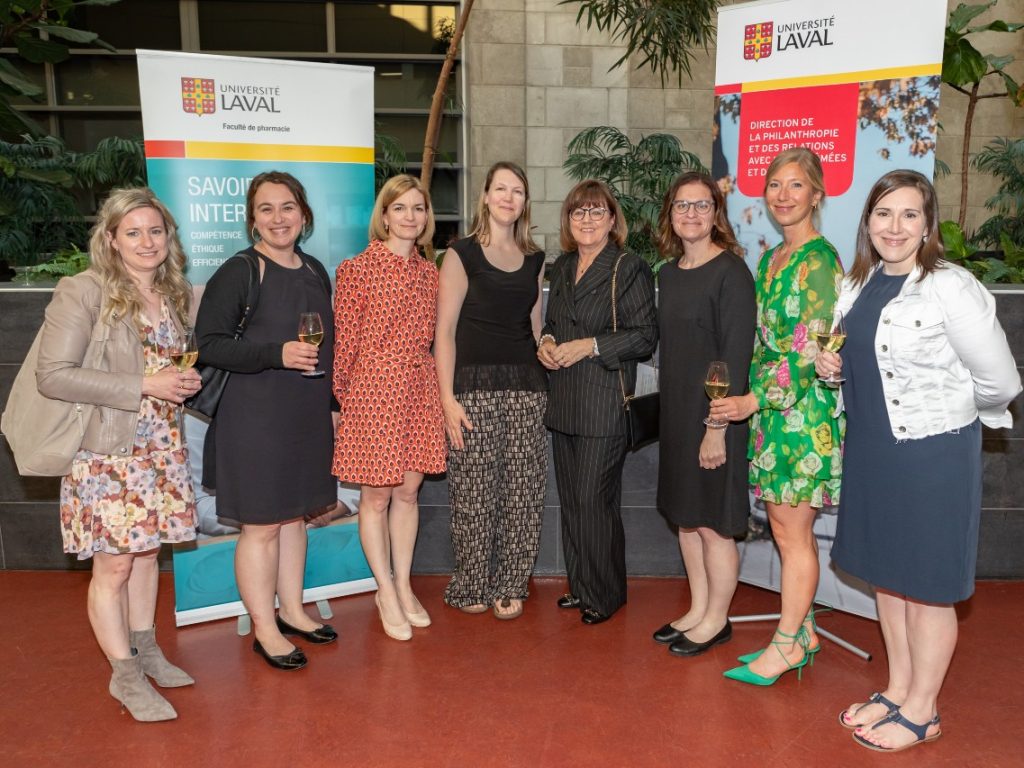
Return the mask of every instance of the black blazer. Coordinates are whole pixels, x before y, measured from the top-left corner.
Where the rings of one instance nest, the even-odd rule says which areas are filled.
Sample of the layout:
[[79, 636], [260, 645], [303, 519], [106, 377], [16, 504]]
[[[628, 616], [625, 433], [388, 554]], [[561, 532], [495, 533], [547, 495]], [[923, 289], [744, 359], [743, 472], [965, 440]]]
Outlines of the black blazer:
[[650, 357], [656, 347], [658, 334], [653, 275], [647, 263], [633, 254], [624, 254], [617, 275], [617, 300], [618, 330], [612, 334], [611, 279], [613, 266], [620, 252], [619, 247], [609, 241], [579, 282], [574, 284], [579, 254], [575, 251], [562, 254], [552, 268], [544, 334], [551, 334], [558, 343], [589, 337], [597, 338], [599, 356], [584, 359], [570, 367], [550, 372], [550, 389], [545, 421], [547, 428], [568, 434], [587, 436], [625, 435], [625, 421], [619, 374], [621, 368], [627, 392], [632, 393], [635, 385], [637, 361]]

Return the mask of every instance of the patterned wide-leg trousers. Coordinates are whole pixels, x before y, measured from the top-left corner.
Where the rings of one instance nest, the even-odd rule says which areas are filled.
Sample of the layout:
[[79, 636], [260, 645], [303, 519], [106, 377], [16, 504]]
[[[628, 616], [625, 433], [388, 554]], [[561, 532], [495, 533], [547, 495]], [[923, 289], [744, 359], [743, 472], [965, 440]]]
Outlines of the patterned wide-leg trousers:
[[490, 603], [503, 598], [522, 599], [528, 597], [528, 583], [538, 552], [547, 474], [547, 434], [543, 422], [547, 392], [511, 391], [477, 391], [457, 395], [474, 429], [464, 431], [464, 450], [449, 450], [448, 475], [451, 515], [451, 534], [456, 564], [455, 572], [445, 591], [445, 602], [456, 607]]

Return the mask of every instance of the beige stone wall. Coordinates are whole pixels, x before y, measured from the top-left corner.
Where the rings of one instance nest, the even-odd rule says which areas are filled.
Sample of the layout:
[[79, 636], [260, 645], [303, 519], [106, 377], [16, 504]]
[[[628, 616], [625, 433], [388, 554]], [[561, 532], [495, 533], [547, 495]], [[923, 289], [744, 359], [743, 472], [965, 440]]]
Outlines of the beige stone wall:
[[[550, 255], [558, 252], [558, 208], [571, 184], [561, 168], [568, 142], [584, 127], [612, 124], [627, 133], [635, 141], [640, 135], [663, 131], [678, 136], [684, 147], [710, 165], [715, 50], [697, 53], [692, 75], [679, 89], [673, 80], [666, 88], [647, 68], [623, 67], [608, 71], [625, 49], [611, 44], [609, 36], [576, 25], [576, 5], [560, 6], [556, 0], [476, 0], [468, 27], [464, 51], [467, 86], [467, 119], [470, 210], [474, 207], [487, 167], [497, 160], [509, 159], [524, 165], [529, 175], [533, 204], [533, 219], [539, 239]], [[940, 134], [938, 154], [955, 172], [938, 183], [943, 217], [954, 217], [960, 199], [959, 151], [962, 146], [966, 98], [944, 86], [939, 117], [944, 129]], [[1024, 109], [1015, 109], [1007, 99], [987, 99], [978, 107], [970, 151], [975, 152], [994, 136], [1024, 136]], [[977, 44], [982, 52], [1015, 53], [1020, 60], [1010, 71], [1019, 80], [1024, 80], [1024, 50], [1019, 49], [1023, 35], [988, 33]], [[985, 219], [983, 202], [996, 186], [986, 177], [970, 174], [970, 227]], [[994, 10], [978, 21], [994, 18], [1024, 21], [1024, 0], [1001, 0]], [[951, 10], [960, 0], [949, 0]]]

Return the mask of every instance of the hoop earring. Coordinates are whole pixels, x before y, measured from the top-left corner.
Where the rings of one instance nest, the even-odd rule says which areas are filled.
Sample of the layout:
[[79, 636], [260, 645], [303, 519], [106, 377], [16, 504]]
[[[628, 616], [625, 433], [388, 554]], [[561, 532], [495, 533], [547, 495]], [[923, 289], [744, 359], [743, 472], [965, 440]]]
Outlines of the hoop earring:
[[253, 243], [257, 242], [261, 239], [257, 229], [254, 224], [250, 232], [250, 238]]

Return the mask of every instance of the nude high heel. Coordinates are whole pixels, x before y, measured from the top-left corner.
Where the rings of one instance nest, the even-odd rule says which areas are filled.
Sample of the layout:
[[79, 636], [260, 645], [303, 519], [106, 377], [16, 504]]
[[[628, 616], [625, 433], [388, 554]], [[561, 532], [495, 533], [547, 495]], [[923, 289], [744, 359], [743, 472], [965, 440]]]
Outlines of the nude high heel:
[[390, 624], [385, 617], [381, 604], [378, 591], [374, 598], [385, 634], [393, 639], [401, 641], [407, 641], [412, 639], [412, 627], [408, 620], [400, 624]]

